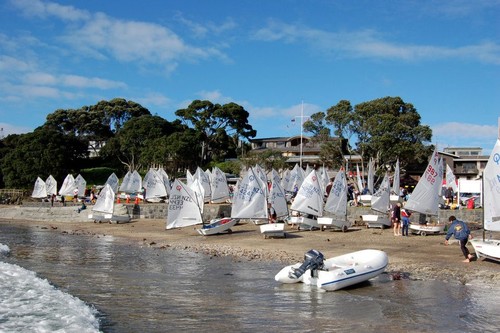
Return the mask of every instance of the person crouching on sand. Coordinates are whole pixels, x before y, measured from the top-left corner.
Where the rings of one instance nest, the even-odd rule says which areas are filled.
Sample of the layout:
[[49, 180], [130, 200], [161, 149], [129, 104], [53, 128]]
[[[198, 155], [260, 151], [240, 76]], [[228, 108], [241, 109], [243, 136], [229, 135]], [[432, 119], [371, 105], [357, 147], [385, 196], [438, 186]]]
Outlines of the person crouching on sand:
[[449, 216], [449, 222], [452, 222], [449, 228], [445, 238], [445, 245], [448, 245], [448, 241], [451, 237], [453, 235], [459, 242], [461, 250], [465, 258], [464, 262], [470, 262], [473, 257], [466, 246], [468, 239], [471, 239], [470, 230], [466, 224], [463, 221], [457, 220], [455, 216]]

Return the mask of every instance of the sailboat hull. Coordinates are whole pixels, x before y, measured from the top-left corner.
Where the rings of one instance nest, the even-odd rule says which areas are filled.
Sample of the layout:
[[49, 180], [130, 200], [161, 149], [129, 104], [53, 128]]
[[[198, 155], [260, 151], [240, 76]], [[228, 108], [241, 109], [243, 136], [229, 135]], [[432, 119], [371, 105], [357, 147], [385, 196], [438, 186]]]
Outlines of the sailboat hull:
[[218, 234], [226, 232], [230, 233], [232, 232], [231, 227], [235, 226], [238, 223], [239, 219], [231, 218], [223, 218], [221, 219], [213, 220], [211, 223], [206, 225], [200, 229], [197, 229], [198, 233], [205, 236]]
[[388, 255], [383, 251], [367, 249], [342, 255], [337, 257], [330, 258], [324, 261], [324, 268], [312, 271], [309, 269], [302, 275], [298, 278], [291, 278], [289, 274], [293, 268], [297, 269], [301, 263], [284, 267], [281, 271], [276, 274], [275, 280], [282, 283], [294, 283], [301, 282], [307, 285], [311, 285], [327, 291], [333, 291], [348, 287], [366, 281], [375, 277], [384, 272], [388, 264]]
[[418, 224], [410, 223], [409, 228], [410, 232], [424, 236], [432, 234], [440, 234], [444, 232], [445, 224], [438, 224], [432, 225]]
[[271, 237], [286, 237], [285, 230], [284, 232], [285, 224], [286, 223], [270, 223], [266, 224], [260, 225], [260, 231], [262, 232], [260, 233], [264, 235], [264, 238]]
[[317, 221], [318, 221], [319, 226], [320, 224], [322, 230], [327, 227], [332, 227], [337, 228], [343, 231], [343, 232], [347, 231], [348, 228], [351, 227], [351, 224], [347, 219], [338, 217], [337, 218], [327, 217], [319, 217]]
[[496, 261], [500, 262], [500, 240], [492, 240], [472, 239], [470, 242], [474, 249], [478, 258], [485, 258]]
[[391, 222], [389, 218], [385, 216], [383, 216], [372, 214], [366, 214], [361, 216], [363, 221], [367, 227], [368, 228], [380, 228], [382, 229], [391, 227]]

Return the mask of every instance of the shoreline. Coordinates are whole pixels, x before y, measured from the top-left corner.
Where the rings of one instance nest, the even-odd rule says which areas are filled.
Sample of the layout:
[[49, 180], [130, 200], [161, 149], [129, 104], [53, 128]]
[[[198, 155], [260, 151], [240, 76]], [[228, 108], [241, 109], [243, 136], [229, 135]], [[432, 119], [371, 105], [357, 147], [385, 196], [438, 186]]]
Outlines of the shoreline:
[[[287, 238], [264, 238], [256, 224], [242, 221], [232, 229], [233, 233], [205, 236], [198, 235], [197, 226], [165, 230], [166, 221], [162, 219], [140, 219], [121, 224], [82, 222], [29, 221], [24, 219], [0, 218], [0, 226], [8, 224], [45, 229], [51, 232], [59, 232], [71, 235], [85, 235], [94, 237], [113, 236], [133, 243], [139, 246], [147, 246], [160, 249], [171, 248], [201, 253], [211, 256], [231, 256], [236, 260], [279, 262], [282, 266], [277, 266], [277, 273], [283, 266], [303, 261], [304, 253], [311, 249], [315, 249], [323, 253], [326, 258], [369, 248], [385, 251], [390, 259], [386, 272], [397, 278], [408, 278], [414, 280], [436, 280], [469, 284], [500, 285], [500, 264], [493, 261], [480, 259], [467, 263], [462, 263], [463, 257], [457, 242], [451, 239], [449, 246], [444, 245], [444, 234], [423, 236], [415, 235], [408, 237], [394, 236], [392, 229], [368, 229], [364, 227], [352, 227], [346, 232], [334, 229], [308, 231], [293, 229], [289, 226], [285, 227]], [[471, 230], [474, 238], [482, 237], [482, 230]], [[474, 253], [472, 245], [468, 244], [469, 250]]]

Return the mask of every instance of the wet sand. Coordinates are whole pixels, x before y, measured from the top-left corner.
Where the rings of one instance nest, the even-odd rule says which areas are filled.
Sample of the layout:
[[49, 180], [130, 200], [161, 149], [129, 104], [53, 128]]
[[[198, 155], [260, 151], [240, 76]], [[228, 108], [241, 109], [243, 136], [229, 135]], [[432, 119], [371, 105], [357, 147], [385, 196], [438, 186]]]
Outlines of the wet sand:
[[[228, 233], [210, 236], [200, 236], [196, 230], [199, 226], [165, 230], [165, 220], [141, 219], [122, 224], [83, 222], [46, 222], [11, 219], [0, 219], [0, 225], [5, 224], [27, 225], [67, 234], [78, 234], [99, 237], [103, 235], [111, 235], [128, 240], [140, 246], [148, 246], [160, 248], [174, 248], [202, 253], [212, 256], [234, 256], [235, 260], [257, 260], [276, 261], [284, 264], [291, 264], [302, 260], [305, 252], [311, 249], [320, 250], [326, 258], [368, 248], [382, 250], [388, 254], [389, 264], [387, 271], [396, 278], [405, 277], [424, 280], [435, 279], [449, 282], [500, 284], [500, 264], [494, 261], [479, 259], [469, 263], [462, 263], [463, 257], [457, 242], [452, 240], [448, 246], [444, 245], [444, 234], [424, 236], [410, 235], [410, 237], [394, 236], [392, 229], [368, 229], [362, 226], [352, 227], [346, 232], [334, 229], [309, 231], [293, 229], [287, 224], [286, 229], [286, 238], [264, 238], [256, 224], [244, 221], [232, 228], [232, 233]], [[483, 237], [480, 229], [472, 232], [474, 237]], [[468, 248], [473, 253], [473, 247], [469, 243]]]

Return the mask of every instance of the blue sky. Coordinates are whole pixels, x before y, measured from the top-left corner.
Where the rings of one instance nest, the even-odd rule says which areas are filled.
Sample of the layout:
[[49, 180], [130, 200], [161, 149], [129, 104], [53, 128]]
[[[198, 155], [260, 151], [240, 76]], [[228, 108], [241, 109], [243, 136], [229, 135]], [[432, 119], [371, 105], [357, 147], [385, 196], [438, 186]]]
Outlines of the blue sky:
[[257, 132], [257, 138], [295, 135], [300, 134], [300, 120], [293, 124], [290, 120], [300, 115], [302, 107], [305, 116], [327, 109], [344, 99], [356, 104], [387, 96], [397, 96], [414, 105], [421, 116], [421, 122], [433, 129], [433, 140], [441, 149], [450, 146], [482, 147], [487, 155], [491, 151], [497, 135], [500, 112], [500, 0], [383, 1], [321, 0], [214, 0], [206, 1], [182, 0], [109, 1], [95, 0], [53, 1], [32, 0], [5, 0], [0, 3], [0, 123], [4, 135], [28, 132], [43, 124], [47, 115], [58, 109], [73, 109], [118, 97], [137, 102], [170, 122], [176, 118], [174, 113], [196, 99], [207, 99], [215, 103], [237, 102], [250, 112], [249, 122]]

